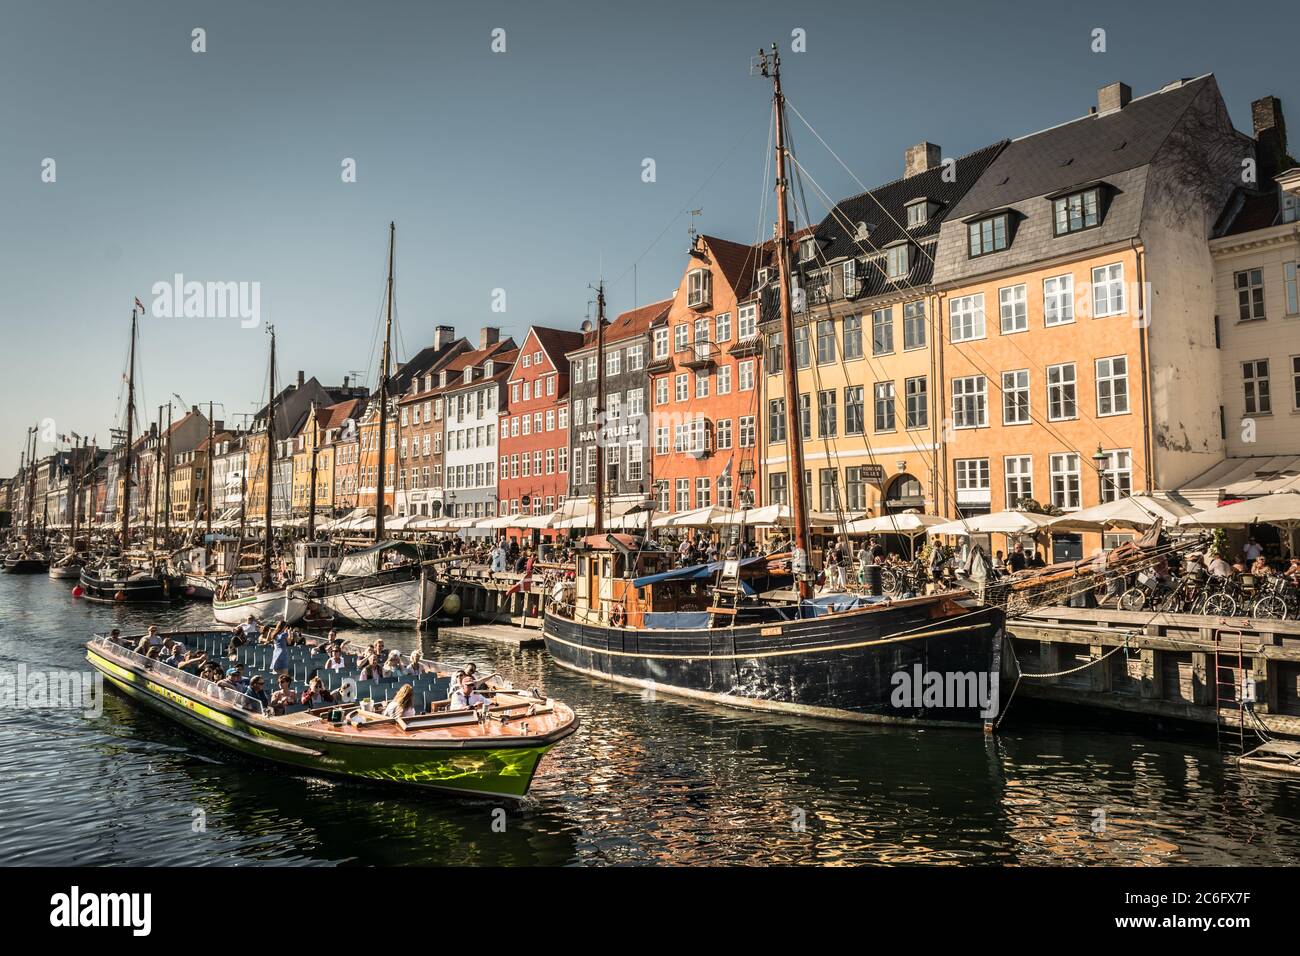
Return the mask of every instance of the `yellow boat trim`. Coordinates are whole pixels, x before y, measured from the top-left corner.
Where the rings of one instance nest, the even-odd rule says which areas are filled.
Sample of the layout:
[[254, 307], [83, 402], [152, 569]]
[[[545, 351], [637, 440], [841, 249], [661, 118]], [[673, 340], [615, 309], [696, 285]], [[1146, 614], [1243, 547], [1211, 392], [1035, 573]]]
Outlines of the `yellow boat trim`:
[[251, 729], [246, 722], [238, 721], [221, 711], [214, 709], [158, 683], [141, 676], [92, 651], [87, 651], [93, 665], [119, 680], [135, 685], [141, 685], [153, 693], [185, 708], [210, 721], [233, 730]]
[[746, 660], [773, 657], [835, 652], [909, 641], [976, 630], [987, 625], [967, 625], [959, 627], [922, 631], [902, 636], [842, 644], [827, 647], [793, 648], [741, 654], [737, 653], [689, 655], [677, 654], [646, 654], [594, 648], [572, 642], [556, 636], [544, 630], [545, 639], [580, 650], [619, 657], [661, 660]]

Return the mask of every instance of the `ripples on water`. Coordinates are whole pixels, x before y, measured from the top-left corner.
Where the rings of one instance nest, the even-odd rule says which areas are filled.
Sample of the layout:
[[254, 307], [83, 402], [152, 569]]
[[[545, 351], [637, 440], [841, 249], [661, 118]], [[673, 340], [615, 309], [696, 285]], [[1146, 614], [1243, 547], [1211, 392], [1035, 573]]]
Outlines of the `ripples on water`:
[[[545, 758], [528, 802], [507, 809], [505, 833], [493, 832], [492, 804], [317, 780], [233, 754], [108, 691], [100, 717], [64, 710], [0, 710], [0, 859], [11, 864], [621, 864], [1153, 864], [1294, 864], [1300, 857], [1300, 786], [1290, 781], [1247, 780], [1221, 763], [1212, 735], [1140, 736], [1097, 727], [1009, 723], [995, 740], [966, 731], [875, 728], [776, 718], [640, 695], [567, 673], [551, 664], [542, 651], [450, 638], [435, 649], [439, 660], [474, 661], [526, 686], [541, 686], [576, 708], [583, 727]], [[196, 603], [151, 610], [105, 607], [71, 599], [69, 585], [46, 578], [0, 575], [0, 668], [86, 669], [81, 642], [95, 628], [208, 627], [209, 609]], [[410, 649], [418, 640], [413, 630], [349, 635]]]

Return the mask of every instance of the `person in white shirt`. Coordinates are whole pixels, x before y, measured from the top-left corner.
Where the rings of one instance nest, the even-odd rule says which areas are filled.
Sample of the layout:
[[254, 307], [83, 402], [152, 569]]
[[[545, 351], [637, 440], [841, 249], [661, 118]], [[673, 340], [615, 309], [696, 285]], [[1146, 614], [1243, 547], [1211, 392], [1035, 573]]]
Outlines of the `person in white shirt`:
[[486, 706], [490, 705], [490, 701], [475, 690], [475, 681], [467, 674], [461, 674], [459, 685], [451, 695], [449, 710], [471, 709], [481, 705]]
[[1264, 548], [1252, 537], [1249, 540], [1245, 548], [1245, 556], [1248, 562], [1252, 562], [1264, 554]]
[[325, 668], [334, 671], [341, 671], [347, 668], [346, 662], [340, 649], [335, 647], [325, 664]]
[[1214, 558], [1210, 563], [1208, 569], [1211, 576], [1223, 578], [1231, 578], [1233, 571], [1231, 566], [1220, 554], [1216, 554]]
[[413, 689], [411, 684], [403, 684], [386, 706], [383, 713], [384, 717], [399, 717], [406, 718], [415, 716], [415, 708], [413, 702]]
[[246, 638], [250, 640], [257, 638], [260, 632], [260, 628], [254, 615], [249, 615], [246, 622], [241, 627]]

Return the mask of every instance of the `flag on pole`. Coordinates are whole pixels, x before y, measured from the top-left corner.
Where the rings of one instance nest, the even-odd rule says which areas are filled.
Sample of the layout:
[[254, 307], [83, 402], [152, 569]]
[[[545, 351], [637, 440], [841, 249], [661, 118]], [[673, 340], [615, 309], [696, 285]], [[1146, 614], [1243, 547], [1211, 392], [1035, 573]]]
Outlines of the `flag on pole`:
[[144, 305], [137, 296], [134, 301], [137, 309], [142, 313], [146, 311]]

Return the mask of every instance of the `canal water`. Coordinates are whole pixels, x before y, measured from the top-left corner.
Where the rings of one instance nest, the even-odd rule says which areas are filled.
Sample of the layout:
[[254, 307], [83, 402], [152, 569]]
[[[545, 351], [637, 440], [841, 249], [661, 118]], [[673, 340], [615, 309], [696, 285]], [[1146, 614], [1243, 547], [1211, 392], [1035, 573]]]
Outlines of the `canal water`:
[[[522, 686], [541, 686], [576, 709], [583, 727], [546, 757], [527, 802], [507, 806], [313, 779], [232, 754], [107, 690], [100, 713], [5, 706], [0, 712], [0, 861], [9, 865], [392, 864], [570, 865], [575, 864], [967, 864], [1282, 865], [1300, 863], [1300, 784], [1247, 778], [1223, 766], [1212, 733], [1119, 729], [1076, 714], [1013, 712], [996, 739], [976, 732], [865, 727], [756, 715], [614, 688], [558, 669], [540, 649], [521, 650], [484, 640], [445, 638], [436, 648], [437, 659], [499, 672]], [[71, 597], [71, 582], [0, 574], [0, 673], [87, 669], [81, 643], [92, 630], [203, 627], [210, 622], [208, 607], [194, 603], [147, 610], [94, 605]], [[389, 646], [415, 647], [417, 635], [409, 631], [382, 633]]]

